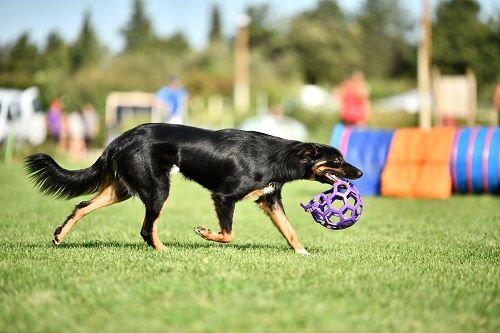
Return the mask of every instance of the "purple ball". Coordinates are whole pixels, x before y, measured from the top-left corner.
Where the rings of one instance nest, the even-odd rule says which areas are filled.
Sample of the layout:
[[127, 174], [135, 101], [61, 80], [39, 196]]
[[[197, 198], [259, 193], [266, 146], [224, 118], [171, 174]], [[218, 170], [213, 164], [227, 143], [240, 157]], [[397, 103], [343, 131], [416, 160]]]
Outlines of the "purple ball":
[[332, 188], [313, 197], [309, 203], [305, 205], [300, 203], [304, 210], [311, 213], [316, 222], [329, 229], [334, 230], [344, 229], [353, 225], [359, 218], [363, 211], [363, 202], [360, 193], [352, 183], [346, 180], [339, 180], [332, 185]]

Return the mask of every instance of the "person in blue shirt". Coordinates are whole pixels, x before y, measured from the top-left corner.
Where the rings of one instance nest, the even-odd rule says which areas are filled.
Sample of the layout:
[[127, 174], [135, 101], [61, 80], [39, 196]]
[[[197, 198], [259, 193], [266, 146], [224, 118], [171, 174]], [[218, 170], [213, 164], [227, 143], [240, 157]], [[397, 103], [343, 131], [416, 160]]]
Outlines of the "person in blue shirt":
[[161, 116], [161, 121], [173, 124], [183, 124], [186, 110], [188, 94], [178, 77], [170, 77], [169, 83], [158, 90], [155, 95], [155, 107]]

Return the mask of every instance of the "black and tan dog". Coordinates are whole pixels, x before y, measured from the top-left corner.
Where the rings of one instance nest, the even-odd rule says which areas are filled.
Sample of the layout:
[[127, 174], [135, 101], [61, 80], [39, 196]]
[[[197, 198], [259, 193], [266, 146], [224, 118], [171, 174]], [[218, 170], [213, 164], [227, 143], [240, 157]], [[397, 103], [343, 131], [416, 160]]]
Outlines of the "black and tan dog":
[[72, 171], [61, 168], [49, 155], [35, 154], [25, 158], [25, 166], [28, 173], [43, 193], [67, 199], [90, 193], [98, 193], [92, 200], [80, 202], [60, 227], [55, 230], [53, 244], [59, 244], [79, 219], [97, 209], [138, 196], [145, 205], [145, 217], [140, 234], [146, 242], [158, 251], [165, 248], [157, 236], [158, 221], [169, 195], [170, 185], [169, 173], [175, 164], [185, 177], [200, 184], [211, 192], [221, 232], [215, 233], [203, 226], [195, 227], [195, 232], [206, 240], [227, 243], [233, 239], [233, 215], [235, 203], [245, 198], [252, 198], [263, 211], [267, 214], [296, 253], [308, 254], [299, 241], [284, 212], [281, 200], [281, 189], [286, 182], [302, 179], [313, 180], [325, 183], [333, 183], [340, 177], [355, 179], [361, 176], [362, 172], [345, 161], [338, 149], [325, 145], [292, 141], [260, 133], [229, 129], [214, 131], [179, 125], [157, 124], [144, 124], [126, 132], [113, 141], [93, 165], [85, 169]]

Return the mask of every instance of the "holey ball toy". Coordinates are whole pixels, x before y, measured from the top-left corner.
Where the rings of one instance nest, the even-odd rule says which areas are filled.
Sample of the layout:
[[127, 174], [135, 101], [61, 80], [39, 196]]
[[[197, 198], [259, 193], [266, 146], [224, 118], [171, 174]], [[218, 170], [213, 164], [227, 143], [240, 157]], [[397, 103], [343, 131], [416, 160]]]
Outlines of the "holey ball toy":
[[311, 213], [316, 222], [329, 229], [334, 230], [344, 229], [353, 225], [361, 216], [363, 209], [363, 202], [360, 193], [352, 183], [346, 180], [337, 180], [332, 186], [332, 188], [313, 197], [311, 201], [305, 205], [300, 203], [304, 210]]

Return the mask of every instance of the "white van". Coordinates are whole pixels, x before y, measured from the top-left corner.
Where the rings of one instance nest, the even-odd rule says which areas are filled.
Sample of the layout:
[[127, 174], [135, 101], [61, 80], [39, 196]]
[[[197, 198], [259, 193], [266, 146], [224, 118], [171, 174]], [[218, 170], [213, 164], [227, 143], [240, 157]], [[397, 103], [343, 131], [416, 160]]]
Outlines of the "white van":
[[9, 135], [13, 135], [16, 140], [28, 142], [33, 145], [39, 145], [45, 140], [47, 131], [45, 116], [41, 111], [38, 88], [31, 87], [25, 90], [10, 89], [0, 88], [0, 143], [4, 143]]

